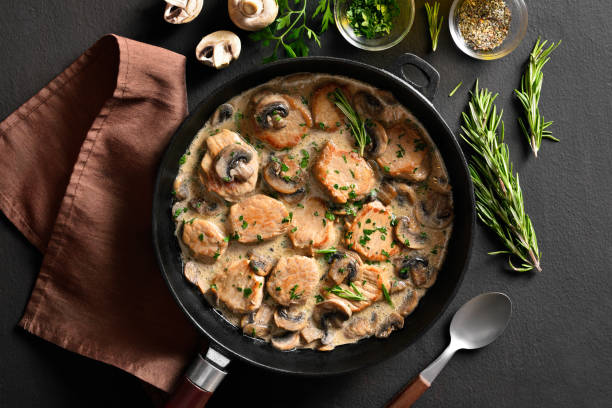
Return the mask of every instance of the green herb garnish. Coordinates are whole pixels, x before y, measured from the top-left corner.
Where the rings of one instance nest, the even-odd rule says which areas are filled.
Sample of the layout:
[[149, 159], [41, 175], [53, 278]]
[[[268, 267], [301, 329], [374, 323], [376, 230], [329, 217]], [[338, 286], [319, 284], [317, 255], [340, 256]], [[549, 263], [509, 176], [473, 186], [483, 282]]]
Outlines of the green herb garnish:
[[[498, 116], [494, 101], [497, 96], [486, 89], [478, 89], [478, 80], [469, 104], [468, 113], [463, 113], [462, 138], [473, 148], [469, 169], [475, 188], [476, 206], [480, 220], [497, 234], [507, 249], [489, 253], [490, 255], [505, 254], [519, 258], [523, 263], [519, 266], [515, 266], [509, 257], [508, 263], [513, 270], [521, 272], [533, 270], [541, 271], [540, 258], [536, 235], [531, 221], [525, 210], [522, 192], [520, 187], [518, 174], [513, 175], [513, 167], [510, 161], [508, 147], [504, 142], [504, 128], [501, 112]], [[500, 136], [496, 133], [501, 122]]]
[[332, 95], [334, 103], [339, 108], [349, 121], [349, 125], [351, 132], [355, 138], [356, 141], [359, 146], [359, 152], [361, 156], [364, 156], [365, 147], [370, 142], [370, 138], [366, 130], [365, 122], [354, 109], [349, 102], [340, 89], [336, 89]]
[[400, 10], [396, 0], [351, 0], [346, 11], [346, 16], [355, 34], [360, 36], [364, 36], [369, 39], [389, 35], [393, 27], [393, 19], [400, 15]]
[[539, 37], [529, 57], [528, 67], [521, 80], [521, 91], [515, 89], [515, 93], [519, 99], [524, 109], [529, 130], [521, 118], [518, 119], [520, 125], [536, 158], [541, 145], [542, 139], [545, 138], [558, 142], [560, 140], [552, 136], [552, 132], [548, 128], [552, 125], [552, 121], [546, 122], [540, 113], [538, 106], [543, 82], [543, 75], [542, 70], [544, 66], [550, 59], [549, 55], [554, 51], [561, 42], [551, 44], [548, 48], [544, 49], [548, 41], [541, 42]]
[[319, 0], [319, 4], [310, 18], [312, 20], [321, 14], [321, 25], [318, 34], [308, 26], [313, 22], [308, 20], [308, 16], [306, 11], [308, 0], [295, 0], [295, 5], [302, 3], [302, 7], [296, 10], [291, 9], [288, 0], [277, 0], [279, 8], [278, 14], [276, 20], [271, 24], [265, 28], [248, 36], [255, 41], [260, 41], [264, 47], [270, 46], [271, 42], [275, 43], [273, 51], [271, 55], [263, 59], [263, 64], [277, 60], [279, 48], [283, 48], [288, 57], [308, 56], [309, 52], [309, 48], [306, 43], [306, 40], [314, 40], [319, 47], [321, 46], [319, 35], [326, 31], [330, 23], [334, 24], [333, 12], [331, 10], [332, 0]]
[[425, 5], [429, 27], [430, 36], [432, 41], [432, 51], [436, 51], [438, 43], [439, 34], [441, 30], [444, 17], [440, 16], [439, 22], [438, 20], [440, 3], [437, 1], [435, 1], [433, 7], [427, 2]]
[[386, 301], [391, 307], [394, 307], [394, 305], [391, 299], [388, 291], [384, 284], [381, 284], [382, 291]]
[[[325, 290], [338, 296], [349, 300], [358, 301], [363, 301], [368, 300], [358, 291], [352, 291], [347, 288], [343, 288], [338, 285], [330, 288], [325, 288]], [[352, 284], [352, 288], [355, 290], [354, 284]]]
[[453, 90], [449, 93], [448, 97], [452, 97], [461, 86], [462, 85], [462, 81], [460, 81]]

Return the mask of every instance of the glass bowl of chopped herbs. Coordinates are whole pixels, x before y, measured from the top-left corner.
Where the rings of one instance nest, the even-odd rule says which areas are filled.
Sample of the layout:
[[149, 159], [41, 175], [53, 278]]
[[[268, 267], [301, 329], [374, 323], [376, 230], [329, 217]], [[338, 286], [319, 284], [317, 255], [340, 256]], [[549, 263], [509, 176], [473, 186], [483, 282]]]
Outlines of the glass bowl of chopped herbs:
[[344, 38], [353, 45], [359, 48], [372, 51], [378, 51], [390, 48], [402, 41], [413, 25], [415, 10], [414, 0], [335, 0], [334, 13], [336, 25]]
[[528, 21], [527, 7], [524, 0], [455, 0], [451, 7], [448, 21], [451, 35], [458, 48], [471, 57], [483, 60], [493, 60], [501, 58], [509, 54], [520, 44], [526, 33]]

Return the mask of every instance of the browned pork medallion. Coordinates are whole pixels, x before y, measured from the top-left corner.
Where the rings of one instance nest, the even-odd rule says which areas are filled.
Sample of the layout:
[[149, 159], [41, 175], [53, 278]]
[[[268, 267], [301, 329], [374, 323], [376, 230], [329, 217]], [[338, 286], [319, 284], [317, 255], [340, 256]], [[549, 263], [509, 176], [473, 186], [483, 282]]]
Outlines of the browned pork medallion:
[[[185, 277], [201, 291], [205, 298], [246, 335], [266, 341], [279, 350], [310, 348], [324, 351], [371, 336], [386, 337], [404, 326], [404, 320], [417, 306], [420, 299], [434, 283], [444, 258], [453, 223], [453, 202], [447, 171], [437, 150], [422, 124], [388, 92], [345, 77], [317, 74], [299, 74], [275, 79], [239, 95], [220, 106], [194, 139], [181, 159], [173, 193], [175, 200], [172, 210], [176, 225], [176, 236], [181, 246]], [[335, 104], [335, 91], [341, 92], [365, 126], [367, 145], [360, 149], [344, 114]]]

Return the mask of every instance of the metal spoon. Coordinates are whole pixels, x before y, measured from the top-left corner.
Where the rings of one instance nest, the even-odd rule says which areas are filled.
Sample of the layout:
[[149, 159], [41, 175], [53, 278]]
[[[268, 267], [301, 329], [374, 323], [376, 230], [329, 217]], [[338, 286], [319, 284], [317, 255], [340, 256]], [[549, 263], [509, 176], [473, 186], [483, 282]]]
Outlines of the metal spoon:
[[410, 407], [429, 387], [457, 350], [464, 349], [475, 349], [483, 347], [491, 343], [501, 335], [505, 329], [511, 316], [512, 304], [510, 298], [506, 295], [497, 291], [476, 296], [462, 306], [455, 314], [451, 322], [450, 328], [451, 342], [441, 355], [424, 370], [388, 404], [386, 408], [399, 408]]

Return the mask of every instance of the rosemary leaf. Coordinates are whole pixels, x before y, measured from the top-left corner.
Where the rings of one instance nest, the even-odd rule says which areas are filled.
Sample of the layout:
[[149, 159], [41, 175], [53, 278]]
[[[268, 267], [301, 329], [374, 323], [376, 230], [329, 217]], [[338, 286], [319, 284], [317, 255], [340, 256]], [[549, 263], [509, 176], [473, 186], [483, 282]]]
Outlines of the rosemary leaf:
[[461, 86], [462, 85], [462, 81], [460, 81], [453, 90], [449, 93], [448, 97], [452, 97]]
[[428, 3], [430, 2], [425, 3], [425, 7], [429, 26], [429, 30], [432, 42], [432, 51], [436, 51], [438, 43], [439, 34], [441, 30], [444, 17], [440, 15], [440, 19], [438, 22], [439, 13], [439, 9], [440, 3], [437, 1], [435, 1], [433, 7]]
[[548, 128], [552, 125], [552, 121], [546, 122], [540, 113], [538, 105], [540, 98], [543, 80], [543, 75], [542, 70], [544, 66], [550, 59], [549, 55], [554, 51], [561, 42], [553, 43], [545, 49], [547, 42], [538, 38], [532, 52], [531, 52], [527, 68], [522, 78], [520, 91], [515, 88], [515, 93], [519, 99], [524, 109], [527, 123], [527, 126], [521, 118], [517, 119], [536, 158], [543, 138], [547, 138], [558, 142], [559, 140], [552, 136], [552, 132]]
[[355, 139], [359, 147], [359, 152], [361, 156], [364, 156], [365, 147], [370, 142], [370, 138], [366, 129], [366, 123], [353, 108], [340, 89], [336, 89], [333, 94], [331, 94], [332, 99], [336, 105], [348, 119], [351, 132]]
[[[498, 115], [494, 102], [497, 96], [486, 89], [479, 89], [477, 80], [475, 90], [471, 94], [468, 110], [462, 114], [464, 124], [462, 137], [473, 150], [469, 166], [470, 173], [474, 184], [476, 199], [476, 207], [479, 219], [499, 237], [506, 249], [489, 254], [509, 254], [508, 263], [513, 270], [520, 272], [534, 270], [541, 271], [540, 258], [535, 230], [529, 217], [526, 213], [518, 174], [513, 174], [513, 167], [510, 161], [508, 146], [504, 142], [504, 127], [501, 111]], [[511, 257], [515, 257], [521, 261], [520, 265], [513, 264]]]

